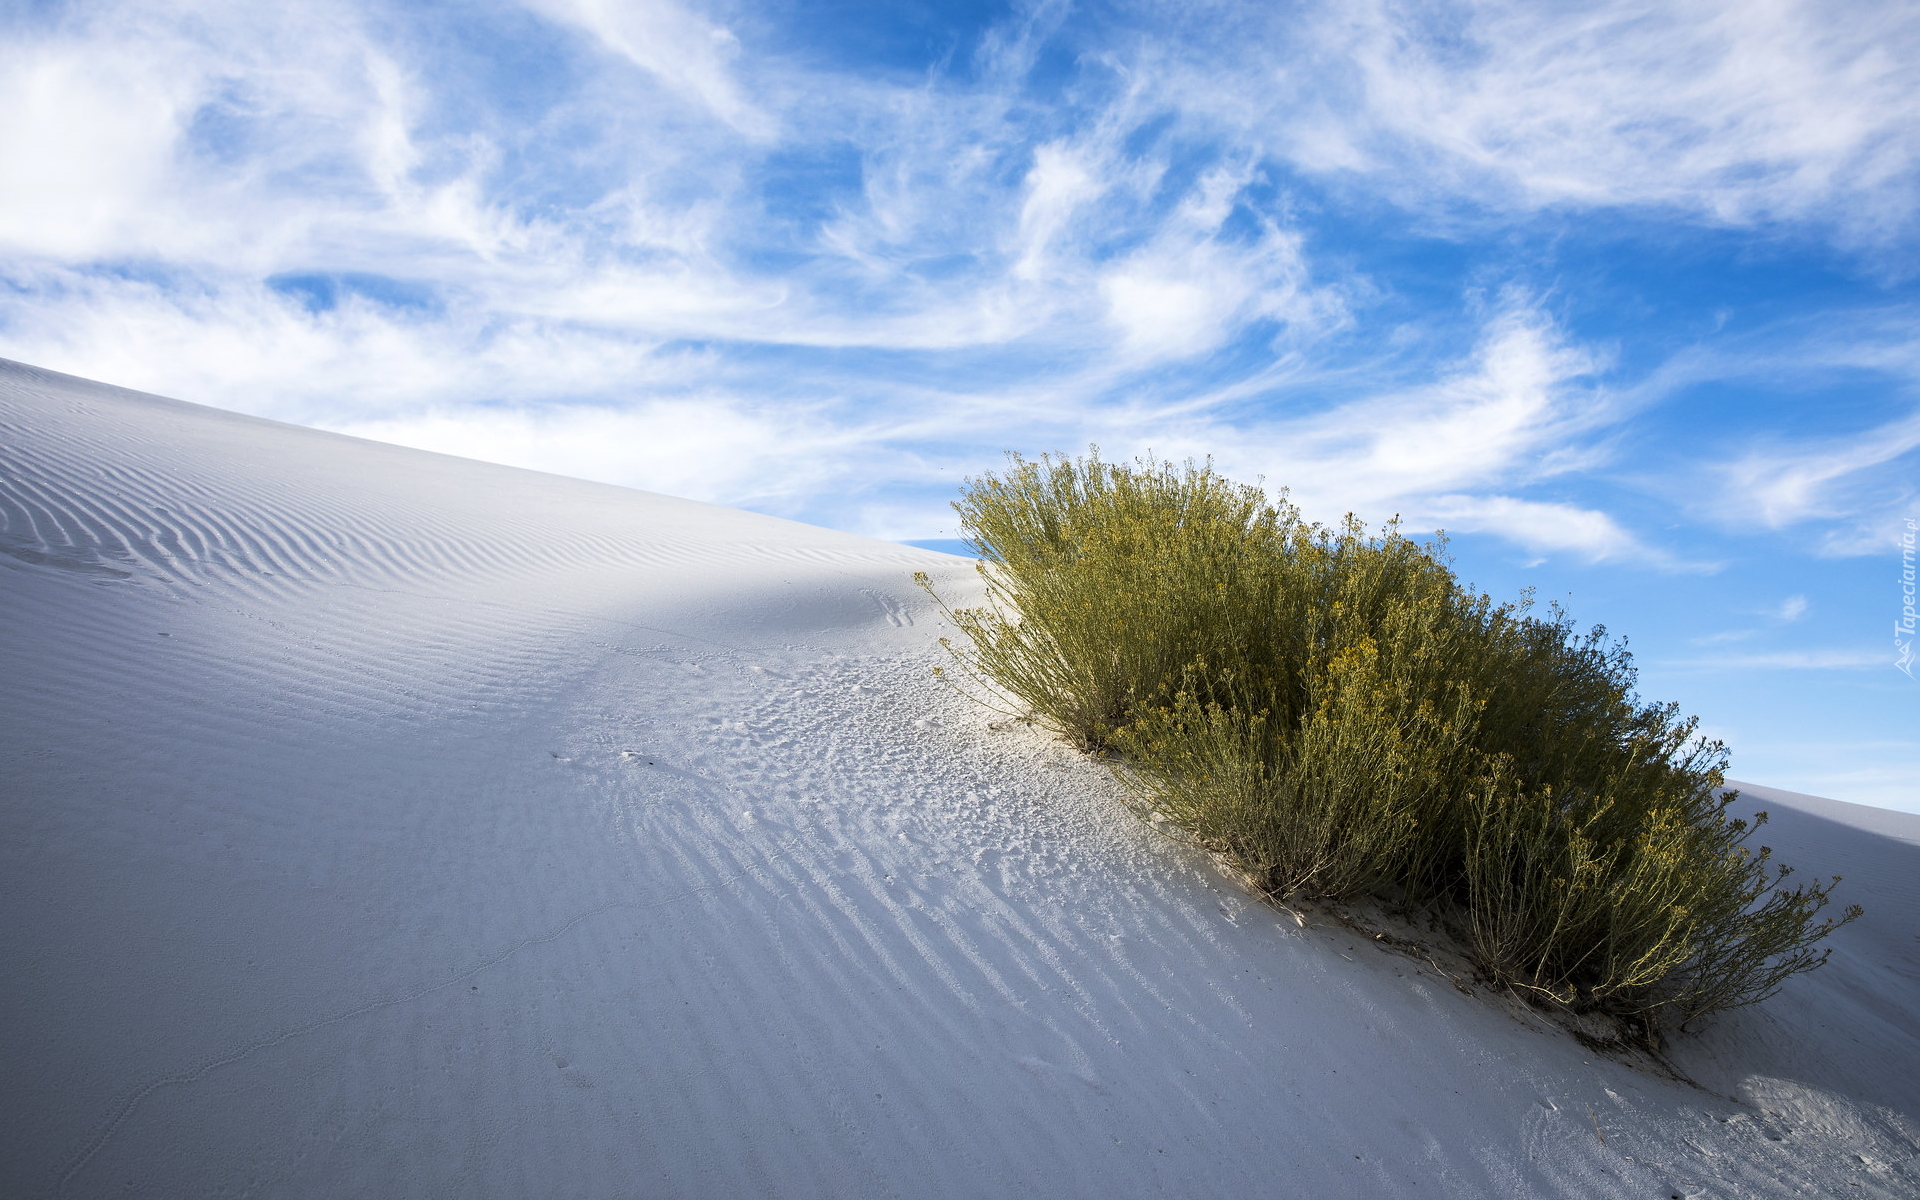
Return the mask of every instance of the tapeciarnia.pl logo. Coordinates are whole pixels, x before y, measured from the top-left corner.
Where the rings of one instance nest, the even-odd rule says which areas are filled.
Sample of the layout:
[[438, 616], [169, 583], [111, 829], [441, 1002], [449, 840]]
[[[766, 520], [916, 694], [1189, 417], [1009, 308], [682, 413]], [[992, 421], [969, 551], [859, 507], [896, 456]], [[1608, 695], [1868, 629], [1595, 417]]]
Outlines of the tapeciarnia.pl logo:
[[1916, 540], [1916, 520], [1908, 516], [1901, 539], [1902, 555], [1901, 588], [1902, 592], [1901, 618], [1894, 623], [1895, 667], [1913, 678], [1914, 646], [1916, 627], [1916, 569], [1915, 562]]

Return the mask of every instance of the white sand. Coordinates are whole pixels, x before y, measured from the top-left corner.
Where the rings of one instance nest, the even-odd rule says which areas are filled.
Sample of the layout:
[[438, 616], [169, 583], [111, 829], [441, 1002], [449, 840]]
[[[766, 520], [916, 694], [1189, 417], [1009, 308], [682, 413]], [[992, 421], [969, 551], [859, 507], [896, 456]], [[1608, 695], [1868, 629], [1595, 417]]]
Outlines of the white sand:
[[1347, 935], [1293, 927], [1117, 813], [1103, 772], [1021, 726], [1003, 730], [930, 680], [939, 626], [908, 574], [925, 568], [961, 595], [972, 577], [960, 560], [737, 511], [342, 438], [0, 363], [0, 610], [7, 630], [0, 741], [5, 1036], [0, 1048], [0, 1193], [10, 1196], [905, 1197], [976, 1196], [1912, 1196], [1920, 1191], [1920, 818], [1774, 793], [1768, 843], [1807, 872], [1842, 872], [1869, 916], [1837, 937], [1832, 965], [1679, 1049], [1696, 1088], [1587, 1053], [1569, 1038]]

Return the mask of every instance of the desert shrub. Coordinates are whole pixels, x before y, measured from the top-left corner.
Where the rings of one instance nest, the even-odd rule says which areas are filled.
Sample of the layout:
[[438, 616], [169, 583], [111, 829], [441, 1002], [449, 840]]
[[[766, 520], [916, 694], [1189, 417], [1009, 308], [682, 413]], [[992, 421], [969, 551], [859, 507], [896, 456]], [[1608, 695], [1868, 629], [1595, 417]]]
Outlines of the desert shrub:
[[1229, 862], [1269, 899], [1342, 898], [1386, 892], [1445, 918], [1488, 978], [1547, 1003], [1613, 1015], [1652, 1035], [1664, 1018], [1685, 1022], [1770, 996], [1787, 977], [1825, 962], [1817, 941], [1859, 912], [1818, 920], [1833, 883], [1786, 886], [1787, 871], [1745, 845], [1756, 826], [1728, 816], [1724, 746], [1701, 740], [1675, 707], [1639, 703], [1629, 654], [1597, 628], [1579, 635], [1564, 611], [1533, 617], [1527, 600], [1502, 606], [1459, 587], [1437, 546], [1418, 545], [1391, 525], [1373, 537], [1352, 517], [1336, 530], [1304, 522], [1294, 508], [1193, 464], [1107, 464], [1095, 454], [1083, 459], [1013, 457], [1006, 474], [970, 481], [957, 507], [986, 582], [986, 603], [948, 613], [967, 639], [954, 652], [967, 675], [1086, 749], [1110, 754], [1138, 809]]
[[1275, 542], [1298, 522], [1267, 504], [1259, 490], [1232, 485], [1205, 469], [1135, 471], [1102, 462], [1095, 456], [1081, 462], [1015, 459], [1005, 477], [975, 480], [958, 506], [973, 549], [986, 561], [987, 605], [951, 614], [971, 645], [965, 664], [1083, 747], [1102, 748], [1140, 698], [1160, 695], [1197, 658], [1245, 662], [1263, 642], [1248, 635], [1277, 623], [1271, 572], [1290, 558]]
[[1738, 794], [1698, 785], [1691, 797], [1556, 793], [1551, 787], [1530, 790], [1502, 764], [1485, 778], [1472, 803], [1462, 911], [1470, 950], [1490, 978], [1576, 1010], [1612, 1013], [1651, 1035], [1665, 1018], [1684, 1026], [1715, 1012], [1765, 1000], [1791, 975], [1820, 966], [1830, 951], [1814, 947], [1831, 929], [1861, 914], [1853, 905], [1837, 920], [1816, 918], [1837, 879], [1787, 887], [1791, 867], [1770, 868], [1770, 849], [1751, 850], [1744, 844], [1766, 817], [1750, 824], [1725, 812]]
[[1329, 898], [1353, 895], [1391, 882], [1413, 843], [1417, 819], [1399, 784], [1412, 774], [1402, 769], [1410, 755], [1403, 732], [1375, 719], [1379, 698], [1369, 694], [1369, 663], [1347, 659], [1335, 668], [1344, 676], [1297, 733], [1275, 720], [1269, 710], [1215, 701], [1203, 704], [1190, 692], [1179, 692], [1170, 705], [1153, 708], [1117, 732], [1116, 743], [1133, 768], [1124, 774], [1145, 812], [1169, 821], [1235, 865], [1261, 893], [1279, 900], [1304, 892]]

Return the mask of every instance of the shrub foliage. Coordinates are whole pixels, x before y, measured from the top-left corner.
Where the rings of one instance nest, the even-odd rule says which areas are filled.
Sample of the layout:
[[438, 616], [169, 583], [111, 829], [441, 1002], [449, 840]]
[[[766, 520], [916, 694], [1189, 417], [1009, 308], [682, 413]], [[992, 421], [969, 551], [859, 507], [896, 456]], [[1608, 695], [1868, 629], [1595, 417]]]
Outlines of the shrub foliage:
[[1553, 1005], [1622, 1018], [1644, 1034], [1770, 997], [1786, 978], [1826, 961], [1816, 942], [1860, 911], [1819, 919], [1835, 881], [1797, 884], [1749, 841], [1758, 826], [1730, 816], [1723, 745], [1702, 740], [1675, 707], [1639, 703], [1629, 654], [1597, 628], [1579, 635], [1564, 611], [1534, 616], [1529, 601], [1500, 605], [1460, 587], [1436, 548], [1415, 543], [1391, 525], [1372, 537], [1351, 517], [1337, 530], [1304, 522], [1295, 508], [1194, 464], [1108, 464], [1093, 456], [1011, 460], [1006, 473], [970, 481], [957, 507], [986, 582], [985, 604], [948, 613], [968, 640], [954, 650], [965, 671], [1086, 750], [1110, 752], [1138, 807], [1231, 863], [1272, 901], [1390, 895], [1445, 918], [1486, 977]]

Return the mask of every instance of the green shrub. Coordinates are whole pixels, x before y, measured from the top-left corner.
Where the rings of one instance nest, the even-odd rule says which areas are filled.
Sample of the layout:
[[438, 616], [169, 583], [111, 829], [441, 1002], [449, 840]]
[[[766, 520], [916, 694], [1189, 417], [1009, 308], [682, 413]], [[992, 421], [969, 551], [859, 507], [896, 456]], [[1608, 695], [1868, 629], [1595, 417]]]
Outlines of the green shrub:
[[966, 664], [1083, 747], [1098, 749], [1127, 718], [1138, 696], [1159, 695], [1193, 660], [1212, 654], [1223, 661], [1243, 660], [1251, 649], [1246, 633], [1274, 622], [1271, 571], [1289, 558], [1273, 541], [1296, 522], [1267, 505], [1259, 490], [1232, 485], [1204, 470], [1138, 472], [1093, 459], [1084, 462], [1014, 461], [1006, 477], [976, 480], [958, 506], [973, 548], [995, 568], [986, 571], [989, 605], [952, 614], [973, 645]]
[[1770, 996], [1786, 978], [1826, 960], [1814, 943], [1860, 910], [1818, 921], [1832, 883], [1785, 886], [1786, 871], [1744, 845], [1755, 827], [1727, 816], [1723, 746], [1700, 740], [1674, 707], [1638, 703], [1630, 657], [1598, 628], [1582, 636], [1557, 608], [1547, 620], [1462, 590], [1437, 552], [1387, 528], [1373, 538], [1351, 517], [1337, 531], [1304, 522], [1294, 508], [1193, 464], [1112, 464], [1086, 459], [1012, 459], [1006, 475], [970, 481], [957, 506], [987, 585], [986, 604], [948, 613], [968, 640], [954, 652], [965, 671], [1085, 749], [1110, 752], [1138, 807], [1229, 862], [1269, 899], [1344, 898], [1386, 891], [1447, 918], [1488, 978], [1554, 1005], [1614, 1015], [1652, 1037], [1664, 1018], [1685, 1022]]
[[1652, 1034], [1665, 1017], [1684, 1026], [1714, 1012], [1765, 1000], [1791, 975], [1820, 966], [1830, 951], [1813, 947], [1831, 929], [1861, 914], [1854, 905], [1839, 919], [1816, 920], [1834, 881], [1786, 887], [1791, 868], [1769, 869], [1770, 850], [1751, 851], [1743, 844], [1758, 826], [1725, 816], [1737, 793], [1723, 793], [1704, 803], [1642, 803], [1632, 824], [1620, 818], [1636, 806], [1602, 794], [1569, 801], [1546, 789], [1532, 792], [1502, 769], [1483, 781], [1471, 810], [1464, 910], [1468, 947], [1489, 978], [1579, 1011], [1609, 1012]]

